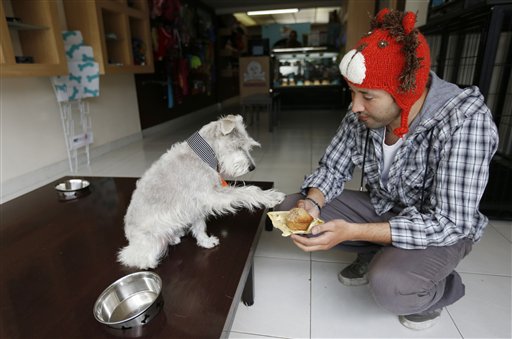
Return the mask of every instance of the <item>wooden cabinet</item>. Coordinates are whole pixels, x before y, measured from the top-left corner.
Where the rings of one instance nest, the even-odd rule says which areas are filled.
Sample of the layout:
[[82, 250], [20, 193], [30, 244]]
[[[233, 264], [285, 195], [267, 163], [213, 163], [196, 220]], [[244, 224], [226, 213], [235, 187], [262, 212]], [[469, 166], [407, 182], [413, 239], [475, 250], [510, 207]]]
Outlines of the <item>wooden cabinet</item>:
[[[68, 30], [81, 30], [85, 44], [93, 47], [95, 58], [99, 65], [101, 74], [124, 73], [153, 73], [153, 58], [147, 0], [62, 0]], [[58, 12], [57, 1], [11, 0], [1, 0], [0, 5], [0, 76], [5, 77], [67, 75], [68, 71], [61, 32], [66, 27], [61, 27]]]
[[0, 73], [1, 77], [30, 76], [49, 76], [67, 74], [67, 66], [61, 34], [62, 29], [59, 24], [57, 7], [55, 1], [13, 0], [13, 1], [0, 1]]
[[89, 0], [85, 1], [69, 0], [63, 0], [64, 8], [68, 30], [77, 30], [81, 31], [85, 44], [93, 47], [95, 60], [99, 63], [100, 74], [129, 73], [152, 73], [154, 69], [149, 20], [148, 5], [146, 0]]

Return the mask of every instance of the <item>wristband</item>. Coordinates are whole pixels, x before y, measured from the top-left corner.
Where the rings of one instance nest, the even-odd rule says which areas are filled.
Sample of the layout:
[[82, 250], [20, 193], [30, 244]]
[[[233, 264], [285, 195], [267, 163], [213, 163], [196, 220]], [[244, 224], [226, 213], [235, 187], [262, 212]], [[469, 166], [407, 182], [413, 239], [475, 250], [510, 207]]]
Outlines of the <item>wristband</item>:
[[304, 200], [307, 200], [311, 202], [318, 208], [319, 212], [321, 212], [321, 208], [319, 204], [314, 200], [312, 198], [306, 197], [305, 196]]

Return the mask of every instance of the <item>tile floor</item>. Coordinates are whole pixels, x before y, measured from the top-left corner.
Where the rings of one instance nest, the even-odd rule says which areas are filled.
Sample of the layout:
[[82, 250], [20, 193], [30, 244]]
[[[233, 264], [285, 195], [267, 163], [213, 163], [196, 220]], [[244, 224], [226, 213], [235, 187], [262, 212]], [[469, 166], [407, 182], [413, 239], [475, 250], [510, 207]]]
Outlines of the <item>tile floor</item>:
[[[466, 285], [466, 296], [443, 312], [440, 323], [428, 330], [416, 332], [402, 327], [396, 317], [378, 306], [372, 298], [366, 286], [358, 287], [344, 287], [337, 280], [337, 273], [354, 259], [353, 255], [336, 250], [309, 254], [301, 251], [276, 231], [262, 233], [255, 256], [255, 304], [250, 308], [240, 303], [229, 338], [511, 338], [512, 234], [512, 222], [491, 220], [483, 239], [463, 261], [458, 269]], [[286, 193], [296, 192], [304, 176], [312, 171], [337, 127], [342, 115], [340, 111], [286, 111], [281, 114], [279, 127], [272, 133], [267, 132], [267, 115], [262, 113], [261, 120], [248, 127], [249, 133], [263, 145], [253, 153], [257, 166], [255, 171], [242, 178], [246, 180], [263, 180], [274, 181], [276, 188]], [[79, 174], [104, 176], [140, 176], [173, 142], [185, 139], [206, 121], [200, 121], [171, 135], [163, 133], [151, 135], [122, 148], [93, 159], [90, 168], [81, 170]], [[360, 175], [355, 174], [353, 180], [346, 186], [358, 189]], [[238, 107], [226, 108], [223, 113], [238, 112]]]

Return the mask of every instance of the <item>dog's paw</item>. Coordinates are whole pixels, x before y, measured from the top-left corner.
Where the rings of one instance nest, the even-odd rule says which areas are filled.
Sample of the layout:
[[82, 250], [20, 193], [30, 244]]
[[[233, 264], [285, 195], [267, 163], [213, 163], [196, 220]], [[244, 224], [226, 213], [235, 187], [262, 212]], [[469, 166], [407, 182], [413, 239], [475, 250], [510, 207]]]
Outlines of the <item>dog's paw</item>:
[[209, 237], [201, 238], [199, 241], [199, 238], [197, 242], [200, 247], [207, 248], [212, 248], [218, 245], [219, 243], [219, 239], [215, 236], [211, 236]]
[[285, 194], [281, 192], [272, 189], [268, 190], [265, 190], [264, 192], [266, 196], [267, 200], [265, 203], [266, 207], [273, 207], [283, 201], [285, 197]]
[[159, 257], [154, 253], [147, 251], [143, 248], [140, 248], [135, 245], [129, 245], [120, 250], [118, 254], [118, 261], [125, 266], [130, 267], [135, 267], [139, 269], [153, 269], [158, 265], [159, 261]]
[[177, 236], [175, 237], [170, 238], [169, 243], [169, 245], [179, 245], [177, 244], [181, 243], [181, 238]]

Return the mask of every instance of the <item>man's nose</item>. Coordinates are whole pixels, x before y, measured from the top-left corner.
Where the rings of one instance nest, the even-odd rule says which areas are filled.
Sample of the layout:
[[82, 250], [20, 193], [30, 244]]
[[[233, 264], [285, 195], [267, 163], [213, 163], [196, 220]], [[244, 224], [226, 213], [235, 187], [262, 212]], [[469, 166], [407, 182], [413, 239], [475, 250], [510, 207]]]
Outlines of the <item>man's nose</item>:
[[356, 93], [357, 94], [353, 94], [352, 99], [352, 111], [356, 113], [359, 113], [364, 111], [364, 107], [362, 98], [361, 97], [361, 96]]

